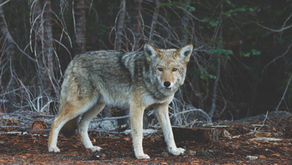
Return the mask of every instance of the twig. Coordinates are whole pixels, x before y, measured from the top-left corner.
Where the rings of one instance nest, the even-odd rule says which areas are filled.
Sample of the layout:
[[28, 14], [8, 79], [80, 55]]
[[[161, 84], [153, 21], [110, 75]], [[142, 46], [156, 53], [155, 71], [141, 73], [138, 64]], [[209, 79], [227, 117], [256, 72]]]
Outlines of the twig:
[[268, 63], [265, 65], [262, 71], [262, 75], [263, 74], [267, 67], [281, 58], [282, 58], [287, 55], [289, 51], [292, 46], [292, 42], [287, 48], [281, 55], [274, 58]]
[[207, 122], [210, 123], [212, 122], [212, 119], [211, 118], [204, 110], [196, 108], [192, 108], [192, 109], [187, 110], [173, 114], [174, 117], [178, 117], [176, 116], [191, 112], [199, 112], [206, 116]]
[[4, 93], [0, 94], [0, 97], [2, 97], [11, 93], [14, 93], [23, 89], [24, 88], [18, 88], [14, 89], [10, 91], [8, 91]]
[[8, 3], [10, 0], [8, 0], [0, 4], [0, 8], [1, 7]]
[[98, 121], [112, 120], [116, 120], [128, 118], [131, 116], [128, 115], [124, 115], [126, 116], [111, 117], [108, 117], [95, 120], [95, 121], [100, 122]]
[[264, 127], [266, 121], [268, 117], [269, 111], [267, 111], [265, 115], [265, 117], [261, 125], [258, 129], [259, 130], [263, 127]]
[[279, 29], [275, 29], [267, 27], [258, 23], [256, 23], [256, 24], [264, 29], [268, 30], [272, 32], [278, 32], [279, 33], [284, 31], [290, 28], [292, 28], [292, 24], [284, 27], [282, 27]]
[[287, 83], [284, 91], [279, 103], [278, 104], [275, 110], [275, 111], [279, 111], [278, 110], [282, 102], [283, 101], [288, 90], [288, 88], [290, 84], [292, 79], [292, 75], [290, 75], [290, 76]]
[[73, 24], [74, 34], [76, 34], [76, 25], [75, 12], [74, 8], [75, 4], [73, 3], [76, 1], [73, 0], [72, 3], [72, 14]]

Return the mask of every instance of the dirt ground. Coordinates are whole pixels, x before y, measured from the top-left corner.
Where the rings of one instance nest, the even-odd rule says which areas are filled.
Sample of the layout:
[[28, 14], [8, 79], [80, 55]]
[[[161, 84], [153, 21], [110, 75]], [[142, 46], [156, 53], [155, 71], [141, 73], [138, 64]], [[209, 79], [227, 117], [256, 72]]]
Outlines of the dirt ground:
[[220, 123], [208, 126], [192, 129], [174, 128], [177, 145], [186, 149], [186, 153], [180, 156], [173, 156], [168, 153], [161, 132], [148, 135], [144, 138], [144, 152], [150, 155], [151, 159], [145, 160], [136, 160], [133, 153], [130, 136], [125, 134], [107, 135], [102, 135], [97, 132], [90, 132], [90, 136], [94, 144], [104, 148], [99, 152], [92, 152], [84, 148], [77, 136], [66, 138], [60, 134], [58, 143], [61, 153], [48, 153], [47, 146], [48, 130], [35, 132], [31, 131], [16, 131], [11, 127], [2, 127], [0, 130], [0, 164], [96, 164], [216, 164], [292, 164], [292, 117], [287, 118], [278, 118], [273, 120], [236, 122]]

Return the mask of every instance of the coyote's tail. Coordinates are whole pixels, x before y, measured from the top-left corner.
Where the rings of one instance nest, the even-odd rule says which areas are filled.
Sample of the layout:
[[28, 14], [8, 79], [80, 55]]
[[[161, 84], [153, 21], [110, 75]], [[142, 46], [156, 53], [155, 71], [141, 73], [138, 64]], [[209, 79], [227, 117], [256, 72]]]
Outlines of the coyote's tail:
[[69, 121], [63, 126], [61, 130], [62, 134], [66, 137], [70, 137], [74, 135], [76, 135], [77, 131], [78, 121], [78, 117], [75, 118]]

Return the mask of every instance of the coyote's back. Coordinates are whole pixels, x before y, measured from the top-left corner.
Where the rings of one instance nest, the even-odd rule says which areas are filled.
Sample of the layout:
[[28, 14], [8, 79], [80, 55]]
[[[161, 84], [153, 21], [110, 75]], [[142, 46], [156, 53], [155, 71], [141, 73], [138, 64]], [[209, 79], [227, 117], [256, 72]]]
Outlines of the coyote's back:
[[[188, 45], [179, 49], [158, 49], [148, 44], [145, 44], [144, 51], [140, 51], [124, 53], [113, 51], [100, 51], [90, 52], [76, 56], [71, 62], [66, 70], [61, 92], [60, 101], [59, 115], [52, 124], [49, 140], [49, 151], [59, 152], [57, 145], [57, 137], [61, 128], [65, 125], [64, 129], [67, 133], [73, 131], [75, 127], [71, 125], [76, 125], [82, 141], [85, 147], [95, 151], [100, 150], [100, 148], [92, 145], [87, 133], [89, 122], [93, 118], [107, 105], [115, 106], [130, 109], [130, 120], [135, 154], [137, 158], [148, 158], [149, 156], [144, 153], [142, 147], [142, 119], [144, 110], [149, 106], [153, 106], [157, 111], [157, 115], [163, 129], [169, 152], [175, 155], [181, 154], [185, 150], [176, 147], [173, 137], [168, 114], [168, 105], [172, 100], [174, 94], [183, 83], [185, 78], [186, 71], [186, 67], [193, 49], [193, 45]], [[81, 116], [79, 120], [76, 119]]]
[[129, 96], [129, 92], [131, 88], [131, 77], [129, 72], [125, 66], [121, 62], [122, 53], [115, 51], [96, 51], [94, 52], [90, 52], [76, 56], [69, 65], [65, 73], [64, 80], [62, 85], [61, 96], [61, 105], [65, 104], [69, 96], [76, 95], [79, 99], [99, 97], [99, 100], [105, 103], [110, 101], [115, 105], [119, 105], [125, 104], [125, 100]]

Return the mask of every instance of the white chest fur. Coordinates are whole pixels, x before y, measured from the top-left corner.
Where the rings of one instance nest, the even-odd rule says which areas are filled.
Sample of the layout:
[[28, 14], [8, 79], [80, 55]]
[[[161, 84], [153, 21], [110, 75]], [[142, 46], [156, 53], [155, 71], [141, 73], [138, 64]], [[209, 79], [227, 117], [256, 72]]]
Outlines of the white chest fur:
[[172, 95], [168, 97], [166, 97], [162, 99], [157, 99], [152, 96], [153, 95], [148, 94], [144, 94], [143, 97], [143, 105], [146, 107], [150, 106], [154, 104], [158, 104], [169, 103], [171, 102], [174, 96], [175, 95]]

